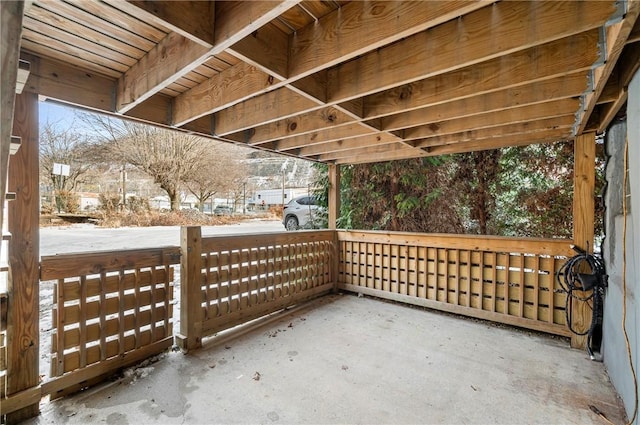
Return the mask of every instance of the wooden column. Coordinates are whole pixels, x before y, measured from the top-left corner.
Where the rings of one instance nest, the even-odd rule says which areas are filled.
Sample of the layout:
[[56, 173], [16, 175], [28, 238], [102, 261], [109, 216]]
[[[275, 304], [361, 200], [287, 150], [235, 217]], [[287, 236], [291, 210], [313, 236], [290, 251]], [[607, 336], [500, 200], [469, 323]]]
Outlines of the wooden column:
[[186, 351], [202, 347], [201, 334], [203, 317], [201, 284], [202, 280], [202, 262], [201, 258], [202, 248], [201, 228], [197, 226], [182, 226], [181, 231], [181, 260], [180, 277], [181, 281], [180, 320], [180, 333], [176, 338], [177, 346]]
[[[8, 314], [7, 321], [7, 395], [11, 395], [39, 385], [39, 146], [38, 123], [38, 95], [31, 93], [25, 93], [16, 96], [13, 126], [13, 134], [22, 138], [22, 144], [17, 153], [10, 157], [8, 186], [10, 191], [16, 193], [16, 199], [8, 203], [8, 228], [12, 236], [9, 242]], [[39, 406], [37, 402], [8, 415], [9, 423], [15, 423], [39, 414]]]
[[[20, 42], [22, 31], [22, 21], [24, 6], [24, 1], [0, 1], [0, 69], [1, 73], [0, 84], [0, 234], [3, 230], [3, 225], [5, 194], [7, 190], [7, 173], [11, 139], [11, 134], [18, 67]], [[2, 248], [0, 243], [0, 253]]]
[[[595, 174], [595, 132], [578, 135], [574, 142], [574, 178], [573, 211], [573, 236], [574, 244], [579, 248], [593, 252], [594, 238], [594, 210]], [[572, 315], [573, 325], [576, 330], [587, 330], [591, 322], [591, 310], [586, 303], [573, 300], [572, 305]], [[575, 348], [586, 348], [586, 336], [572, 335], [571, 346]], [[577, 292], [577, 296], [583, 296], [582, 292]]]
[[328, 165], [329, 181], [328, 206], [329, 210], [328, 213], [328, 229], [337, 229], [337, 222], [340, 212], [340, 172], [339, 165], [331, 164]]
[[[328, 167], [329, 180], [328, 203], [328, 228], [335, 231], [337, 228], [337, 222], [340, 212], [340, 172], [339, 165], [333, 164], [329, 164]], [[334, 232], [331, 266], [331, 279], [334, 284], [334, 291], [338, 290], [339, 262], [340, 249], [336, 231]]]

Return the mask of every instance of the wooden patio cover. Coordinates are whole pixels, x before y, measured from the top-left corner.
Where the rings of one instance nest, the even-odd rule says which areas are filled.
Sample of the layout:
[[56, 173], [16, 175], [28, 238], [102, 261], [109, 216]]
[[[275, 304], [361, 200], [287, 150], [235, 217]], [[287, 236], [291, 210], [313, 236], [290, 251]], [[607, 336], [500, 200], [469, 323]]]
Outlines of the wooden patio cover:
[[626, 85], [638, 65], [640, 30], [637, 20], [640, 1], [290, 1], [206, 1], [38, 0], [25, 3], [20, 44], [21, 67], [30, 72], [23, 89], [56, 101], [147, 121], [217, 139], [327, 163], [357, 163], [427, 156], [573, 138], [586, 131], [604, 130], [626, 100]]

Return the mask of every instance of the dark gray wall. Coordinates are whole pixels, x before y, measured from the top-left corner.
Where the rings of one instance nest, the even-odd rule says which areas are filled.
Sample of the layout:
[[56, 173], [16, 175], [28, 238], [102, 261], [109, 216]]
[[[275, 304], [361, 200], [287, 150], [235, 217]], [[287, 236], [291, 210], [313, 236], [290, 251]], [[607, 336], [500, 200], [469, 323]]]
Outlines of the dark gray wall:
[[[609, 157], [606, 173], [608, 183], [605, 195], [606, 210], [605, 217], [606, 235], [603, 245], [603, 253], [609, 277], [609, 287], [606, 292], [604, 314], [603, 356], [605, 365], [611, 380], [623, 400], [629, 417], [633, 414], [635, 401], [634, 392], [634, 385], [628, 358], [626, 345], [622, 329], [623, 293], [623, 269], [624, 265], [623, 238], [624, 220], [622, 202], [625, 191], [623, 189], [623, 164], [625, 140], [629, 142], [629, 167], [628, 186], [630, 194], [627, 198], [626, 279], [626, 325], [634, 366], [638, 372], [640, 325], [637, 296], [640, 290], [640, 120], [640, 73], [637, 73], [629, 86], [628, 92], [627, 119], [613, 124], [606, 133], [606, 146]], [[638, 424], [637, 417], [634, 423]]]

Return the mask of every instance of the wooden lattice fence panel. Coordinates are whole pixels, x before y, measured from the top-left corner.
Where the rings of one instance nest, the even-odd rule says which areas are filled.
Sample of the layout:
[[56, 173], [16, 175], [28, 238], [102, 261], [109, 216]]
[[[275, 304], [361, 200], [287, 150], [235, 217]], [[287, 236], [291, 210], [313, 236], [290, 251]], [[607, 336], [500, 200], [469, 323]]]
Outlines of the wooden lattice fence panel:
[[162, 248], [43, 257], [41, 268], [42, 280], [56, 280], [52, 317], [51, 372], [52, 380], [43, 385], [43, 391], [52, 393], [98, 376], [104, 375], [149, 356], [162, 352], [173, 344], [173, 330], [172, 326], [174, 269], [170, 266], [178, 261], [180, 251], [176, 248]]
[[201, 305], [203, 321], [202, 330], [204, 335], [211, 334], [265, 315], [330, 291], [334, 286], [331, 269], [333, 257], [334, 233], [329, 231], [311, 231], [290, 233], [202, 238], [202, 266]]
[[339, 248], [339, 274], [340, 288], [461, 314], [539, 330], [561, 335], [569, 335], [565, 318], [566, 296], [555, 279], [555, 275], [570, 254], [570, 241], [446, 235], [428, 235], [374, 232], [338, 232]]

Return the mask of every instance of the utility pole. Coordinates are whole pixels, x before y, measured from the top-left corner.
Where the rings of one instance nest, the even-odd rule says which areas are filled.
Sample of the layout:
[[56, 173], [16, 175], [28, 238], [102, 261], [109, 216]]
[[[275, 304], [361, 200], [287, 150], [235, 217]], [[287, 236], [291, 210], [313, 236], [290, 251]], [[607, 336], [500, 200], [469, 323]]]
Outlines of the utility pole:
[[125, 210], [126, 202], [126, 164], [123, 164], [122, 167], [122, 183], [121, 181], [122, 187], [121, 186], [122, 193], [122, 208], [123, 212]]
[[246, 215], [246, 182], [243, 182], [243, 215]]

